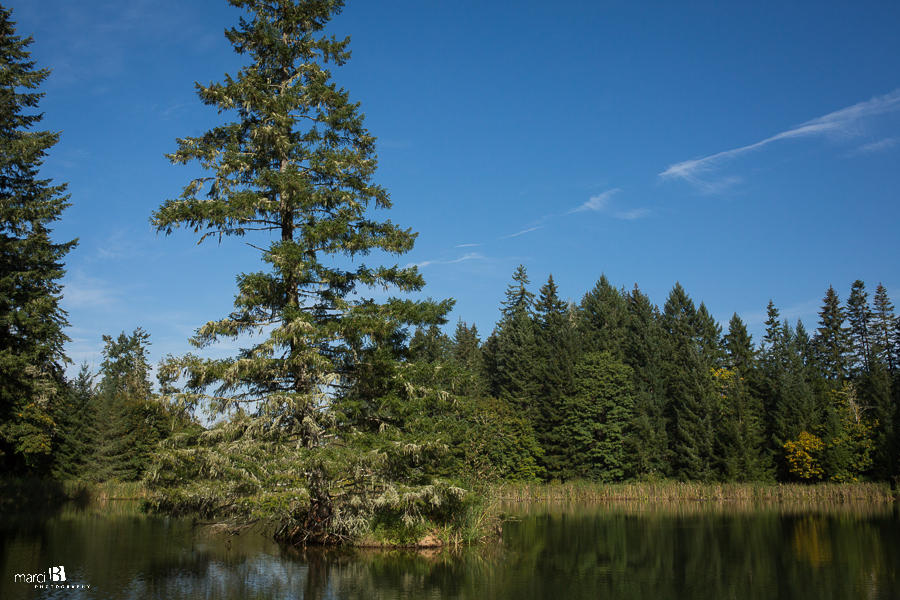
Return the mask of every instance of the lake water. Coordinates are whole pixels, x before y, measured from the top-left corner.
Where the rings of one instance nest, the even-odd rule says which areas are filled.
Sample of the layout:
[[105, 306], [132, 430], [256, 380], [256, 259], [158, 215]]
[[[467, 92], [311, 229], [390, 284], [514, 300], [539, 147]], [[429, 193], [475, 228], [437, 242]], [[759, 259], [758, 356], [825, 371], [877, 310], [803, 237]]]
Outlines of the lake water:
[[[638, 503], [576, 505], [544, 504], [505, 506], [512, 519], [505, 523], [501, 543], [456, 551], [446, 549], [423, 552], [308, 548], [299, 550], [283, 548], [254, 533], [226, 539], [199, 534], [189, 520], [146, 517], [133, 502], [113, 502], [80, 508], [70, 506], [49, 516], [0, 515], [0, 599], [27, 598], [192, 598], [402, 599], [473, 598], [564, 600], [587, 598], [644, 599], [900, 599], [900, 511], [893, 505], [746, 506], [729, 503], [642, 504]], [[16, 582], [16, 575], [48, 574], [63, 566], [66, 582], [37, 584]]]

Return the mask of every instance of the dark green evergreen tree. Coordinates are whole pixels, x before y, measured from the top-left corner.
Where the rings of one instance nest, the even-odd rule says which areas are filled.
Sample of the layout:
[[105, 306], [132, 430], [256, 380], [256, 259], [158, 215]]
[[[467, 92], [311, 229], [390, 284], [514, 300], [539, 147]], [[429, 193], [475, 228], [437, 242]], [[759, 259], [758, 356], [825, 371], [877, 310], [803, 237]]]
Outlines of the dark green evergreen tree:
[[492, 346], [493, 352], [491, 356], [494, 369], [491, 377], [493, 394], [503, 400], [508, 402], [535, 424], [538, 420], [540, 410], [538, 384], [535, 373], [537, 365], [535, 330], [533, 315], [534, 296], [527, 288], [529, 281], [525, 267], [520, 265], [513, 277], [513, 282], [506, 291], [506, 299], [502, 302], [501, 319], [497, 326], [496, 341]]
[[872, 315], [864, 282], [857, 279], [852, 285], [850, 295], [847, 302], [846, 313], [849, 324], [849, 334], [852, 347], [851, 360], [851, 370], [856, 373], [868, 373], [871, 368], [872, 357], [871, 328]]
[[714, 387], [711, 371], [713, 366], [706, 357], [703, 345], [704, 330], [699, 326], [698, 314], [695, 305], [680, 284], [676, 283], [664, 306], [662, 322], [671, 344], [671, 351], [667, 376], [667, 396], [670, 403], [669, 407], [674, 474], [686, 480], [710, 480], [713, 476], [714, 423], [713, 406]]
[[626, 295], [627, 314], [624, 361], [632, 370], [634, 385], [634, 419], [625, 444], [632, 456], [632, 475], [641, 478], [659, 478], [671, 475], [671, 451], [669, 445], [669, 430], [668, 401], [666, 396], [668, 364], [668, 339], [662, 326], [659, 311], [641, 291], [636, 287]]
[[409, 352], [410, 360], [418, 362], [439, 363], [449, 360], [451, 351], [451, 340], [446, 334], [445, 335], [435, 323], [425, 328], [420, 328], [416, 330], [409, 343]]
[[64, 401], [56, 404], [53, 417], [57, 427], [58, 444], [54, 452], [54, 477], [61, 479], [87, 479], [91, 477], [91, 470], [93, 466], [94, 449], [98, 435], [94, 414], [95, 396], [94, 374], [85, 362], [81, 367], [77, 376], [68, 386], [68, 393]]
[[594, 288], [583, 297], [579, 309], [579, 328], [581, 332], [583, 351], [588, 352], [608, 352], [618, 360], [623, 360], [627, 334], [626, 323], [628, 318], [626, 301], [622, 293], [611, 285], [605, 275], [601, 275]]
[[848, 328], [844, 327], [845, 313], [841, 306], [839, 297], [832, 287], [828, 288], [820, 313], [819, 327], [813, 341], [818, 363], [824, 378], [833, 382], [839, 386], [841, 381], [849, 375], [849, 356], [852, 348]]
[[[225, 35], [246, 61], [236, 76], [226, 75], [223, 82], [196, 86], [200, 100], [233, 119], [198, 136], [181, 139], [170, 159], [177, 164], [199, 163], [209, 174], [188, 183], [180, 197], [165, 202], [151, 217], [156, 230], [168, 234], [181, 226], [211, 238], [259, 235], [266, 270], [239, 275], [233, 313], [200, 327], [190, 343], [200, 348], [254, 334], [262, 338], [229, 359], [206, 359], [191, 355], [168, 359], [160, 369], [164, 386], [183, 380], [179, 401], [189, 406], [203, 406], [210, 415], [231, 417], [209, 434], [172, 442], [160, 455], [148, 479], [159, 492], [157, 507], [172, 512], [202, 508], [208, 516], [251, 520], [264, 513], [276, 537], [296, 542], [348, 539], [371, 526], [377, 490], [385, 494], [379, 509], [412, 517], [413, 504], [401, 504], [393, 485], [408, 485], [416, 495], [446, 499], [457, 492], [433, 480], [432, 457], [447, 449], [446, 440], [422, 432], [418, 424], [440, 410], [447, 395], [414, 385], [415, 366], [406, 363], [409, 330], [443, 323], [453, 301], [374, 300], [373, 290], [420, 291], [425, 283], [416, 267], [372, 266], [360, 261], [371, 254], [400, 256], [413, 248], [416, 233], [375, 217], [375, 211], [392, 207], [388, 192], [373, 181], [377, 164], [375, 139], [364, 126], [360, 105], [330, 79], [329, 63], [339, 67], [350, 58], [349, 40], [323, 34], [328, 21], [343, 9], [343, 0], [228, 0], [249, 15]], [[333, 495], [338, 486], [347, 493]]]
[[727, 358], [727, 367], [734, 370], [739, 370], [748, 375], [756, 365], [756, 353], [753, 347], [752, 338], [742, 320], [735, 312], [729, 323], [729, 330], [723, 337], [722, 345]]
[[52, 186], [50, 179], [39, 178], [39, 170], [48, 152], [59, 140], [59, 133], [32, 130], [43, 118], [42, 113], [31, 113], [44, 94], [35, 91], [49, 75], [49, 69], [36, 70], [28, 49], [34, 39], [16, 35], [16, 23], [11, 20], [12, 9], [0, 7], [0, 470], [5, 473], [25, 473], [48, 474], [56, 429], [52, 416], [54, 404], [65, 399], [63, 365], [69, 361], [64, 353], [66, 314], [59, 306], [64, 256], [76, 245], [77, 240], [61, 243], [52, 242], [50, 225], [59, 218], [67, 205], [66, 184]]
[[722, 328], [719, 324], [709, 312], [705, 304], [701, 302], [696, 314], [696, 325], [699, 348], [703, 358], [704, 362], [712, 367], [721, 366], [726, 352], [722, 346]]
[[485, 367], [483, 354], [477, 328], [474, 324], [470, 326], [460, 319], [455, 330], [451, 346], [451, 356], [456, 365], [469, 374], [470, 382], [462, 392], [467, 395], [476, 397], [487, 395], [488, 389], [485, 373]]
[[785, 480], [791, 477], [784, 447], [785, 442], [797, 440], [801, 431], [815, 435], [821, 422], [822, 413], [812, 379], [816, 372], [806, 353], [810, 343], [801, 322], [796, 332], [786, 321], [779, 322], [779, 312], [770, 300], [767, 310], [766, 332], [759, 353], [760, 358], [758, 376], [751, 379], [756, 391], [762, 398], [766, 424], [767, 453], [776, 467], [778, 477]]
[[765, 434], [761, 402], [750, 382], [754, 374], [755, 360], [752, 339], [740, 317], [735, 313], [729, 323], [729, 329], [723, 340], [726, 356], [726, 366], [716, 371], [716, 379], [719, 395], [719, 421], [716, 428], [716, 465], [721, 477], [730, 481], [750, 481], [766, 479], [770, 472], [768, 456], [764, 451]]
[[568, 461], [560, 470], [564, 478], [581, 478], [604, 482], [622, 481], [633, 469], [630, 454], [624, 443], [629, 434], [628, 428], [634, 417], [633, 370], [607, 353], [584, 353], [575, 368], [572, 393], [566, 400], [566, 408], [563, 428], [566, 434], [569, 453]]
[[873, 356], [886, 367], [890, 373], [894, 373], [897, 367], [897, 347], [892, 339], [893, 331], [895, 327], [896, 319], [893, 306], [889, 298], [885, 287], [879, 282], [873, 301], [874, 307], [872, 314], [872, 336]]
[[858, 381], [858, 394], [861, 405], [867, 409], [867, 413], [874, 419], [872, 437], [874, 449], [871, 475], [878, 480], [887, 481], [896, 474], [900, 448], [897, 426], [898, 410], [892, 394], [891, 377], [887, 365], [878, 359], [874, 359], [868, 372], [861, 375]]
[[540, 408], [538, 420], [533, 424], [544, 451], [544, 464], [548, 478], [565, 479], [571, 471], [569, 447], [572, 441], [564, 425], [567, 411], [567, 399], [572, 393], [574, 378], [574, 369], [578, 354], [574, 324], [574, 315], [567, 303], [561, 300], [551, 273], [547, 282], [541, 289], [535, 308], [536, 340], [536, 361], [534, 371]]
[[130, 335], [122, 333], [116, 338], [104, 336], [103, 360], [100, 370], [101, 377], [94, 400], [95, 437], [91, 473], [91, 477], [98, 480], [135, 480], [140, 478], [149, 465], [156, 444], [170, 433], [172, 423], [168, 409], [153, 395], [148, 358], [149, 335], [139, 327]]

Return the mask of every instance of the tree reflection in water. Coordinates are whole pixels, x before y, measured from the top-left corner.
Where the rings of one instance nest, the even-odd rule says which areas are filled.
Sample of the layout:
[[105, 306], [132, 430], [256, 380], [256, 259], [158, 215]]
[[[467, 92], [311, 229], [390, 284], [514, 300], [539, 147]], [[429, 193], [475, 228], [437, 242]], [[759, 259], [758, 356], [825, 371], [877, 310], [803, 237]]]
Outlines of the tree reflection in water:
[[45, 572], [49, 566], [65, 565], [69, 583], [90, 583], [91, 590], [79, 592], [79, 598], [279, 598], [334, 599], [500, 598], [513, 600], [579, 598], [767, 598], [899, 598], [900, 530], [897, 507], [886, 505], [747, 506], [734, 503], [632, 503], [577, 505], [543, 504], [507, 507], [514, 518], [505, 524], [503, 542], [479, 548], [431, 549], [427, 551], [281, 547], [254, 533], [228, 538], [203, 534], [188, 520], [145, 517], [133, 502], [67, 508], [52, 515], [5, 516], [0, 527], [0, 598], [70, 598], [66, 590], [35, 590], [13, 580], [16, 573]]

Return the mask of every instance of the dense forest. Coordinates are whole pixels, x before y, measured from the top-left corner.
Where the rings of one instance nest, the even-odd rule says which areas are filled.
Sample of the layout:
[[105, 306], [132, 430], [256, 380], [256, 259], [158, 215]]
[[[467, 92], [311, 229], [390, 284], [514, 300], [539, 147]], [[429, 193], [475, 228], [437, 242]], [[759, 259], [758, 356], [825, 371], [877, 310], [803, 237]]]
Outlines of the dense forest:
[[890, 480], [898, 475], [898, 395], [897, 354], [900, 337], [893, 306], [883, 285], [878, 285], [871, 303], [863, 281], [854, 281], [845, 304], [832, 287], [825, 293], [816, 329], [810, 334], [801, 321], [791, 325], [770, 301], [764, 338], [756, 344], [736, 313], [724, 331], [702, 302], [697, 306], [680, 284], [675, 284], [661, 309], [639, 290], [616, 289], [603, 275], [577, 306], [560, 300], [552, 275], [535, 295], [530, 289], [525, 267], [518, 267], [502, 303], [500, 320], [482, 344], [476, 328], [460, 321], [451, 338], [435, 327], [417, 331], [411, 341], [411, 360], [452, 366], [471, 377], [466, 388], [442, 381], [446, 391], [496, 399], [528, 422], [524, 434], [542, 480], [589, 479], [602, 482], [666, 478], [697, 481], [827, 481]]
[[523, 265], [514, 273], [492, 332], [482, 341], [475, 326], [460, 320], [451, 336], [444, 331], [454, 301], [364, 298], [353, 294], [377, 288], [419, 293], [426, 283], [415, 266], [344, 266], [332, 259], [409, 252], [417, 235], [373, 214], [392, 206], [387, 191], [372, 182], [377, 162], [374, 142], [348, 93], [331, 82], [323, 63], [344, 64], [349, 41], [317, 36], [343, 3], [336, 0], [229, 1], [252, 15], [225, 34], [238, 52], [251, 59], [238, 75], [197, 89], [202, 101], [235, 120], [195, 137], [180, 139], [172, 163], [200, 163], [211, 175], [187, 183], [180, 197], [164, 202], [150, 218], [155, 230], [168, 236], [180, 227], [217, 240], [263, 231], [270, 245], [259, 250], [267, 270], [240, 275], [233, 313], [201, 326], [189, 343], [199, 349], [256, 333], [259, 342], [231, 358], [214, 360], [191, 354], [162, 360], [155, 391], [147, 358], [149, 334], [142, 329], [107, 337], [97, 373], [84, 364], [75, 379], [65, 378], [67, 314], [60, 308], [65, 256], [78, 242], [53, 243], [50, 228], [67, 206], [66, 186], [39, 179], [39, 167], [59, 134], [30, 131], [42, 115], [26, 114], [43, 96], [35, 91], [50, 72], [36, 69], [7, 9], [0, 9], [0, 146], [0, 463], [3, 475], [103, 481], [143, 480], [154, 495], [147, 507], [172, 514], [192, 512], [234, 522], [266, 525], [278, 538], [290, 541], [346, 541], [383, 528], [396, 540], [436, 524], [474, 528], [470, 509], [483, 501], [477, 490], [484, 482], [585, 480], [806, 481], [895, 480], [900, 474], [900, 325], [884, 286], [878, 284], [871, 301], [863, 281], [853, 282], [846, 303], [829, 287], [814, 330], [785, 321], [770, 302], [764, 338], [754, 342], [738, 314], [724, 328], [677, 283], [660, 309], [642, 291], [618, 289], [603, 276], [577, 305], [562, 300], [552, 277], [535, 293]]

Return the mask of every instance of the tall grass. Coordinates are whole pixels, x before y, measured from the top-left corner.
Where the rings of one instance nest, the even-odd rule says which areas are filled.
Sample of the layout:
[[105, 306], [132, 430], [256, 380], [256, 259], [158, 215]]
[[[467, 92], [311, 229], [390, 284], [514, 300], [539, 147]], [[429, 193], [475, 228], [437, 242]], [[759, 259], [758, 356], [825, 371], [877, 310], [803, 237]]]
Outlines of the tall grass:
[[887, 483], [856, 483], [848, 484], [826, 483], [815, 484], [711, 483], [665, 481], [650, 483], [644, 482], [613, 484], [604, 484], [586, 481], [574, 481], [562, 484], [507, 483], [497, 488], [496, 493], [505, 501], [539, 501], [543, 500], [562, 501], [658, 500], [677, 501], [739, 501], [762, 502], [807, 501], [813, 502], [832, 501], [862, 501], [890, 502], [896, 499]]
[[100, 483], [76, 480], [59, 480], [35, 478], [1, 478], [0, 483], [0, 511], [29, 511], [55, 507], [67, 502], [74, 501], [86, 502], [95, 499], [105, 500], [116, 499], [139, 499], [148, 497], [147, 489], [142, 482], [129, 482], [109, 481]]

